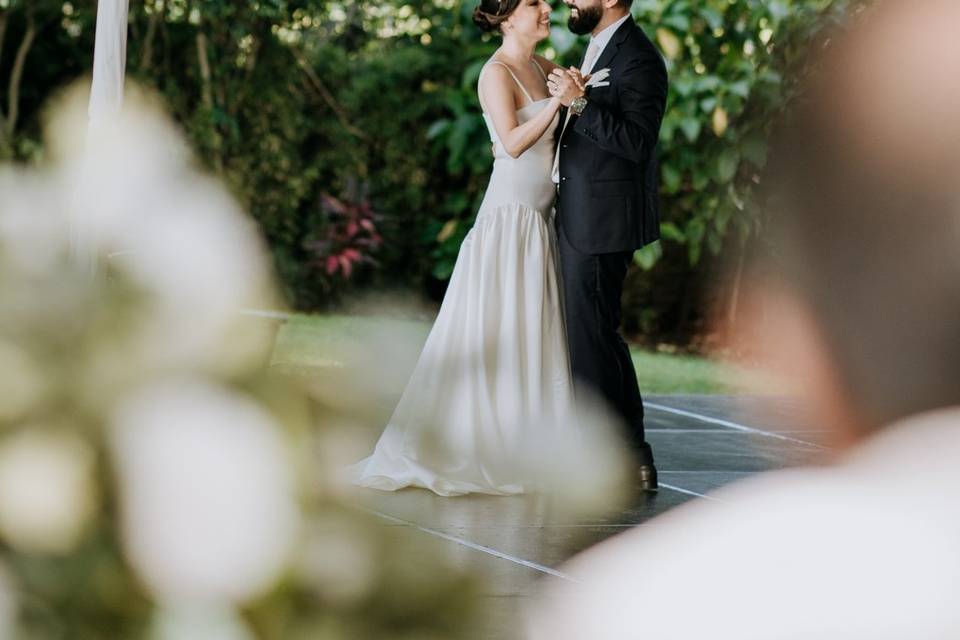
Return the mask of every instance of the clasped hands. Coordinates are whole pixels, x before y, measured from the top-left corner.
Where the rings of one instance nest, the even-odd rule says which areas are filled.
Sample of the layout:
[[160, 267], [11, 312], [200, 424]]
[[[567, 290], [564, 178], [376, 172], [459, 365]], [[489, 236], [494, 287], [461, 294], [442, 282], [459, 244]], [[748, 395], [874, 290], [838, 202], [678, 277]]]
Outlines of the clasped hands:
[[578, 68], [570, 67], [569, 69], [557, 68], [551, 72], [546, 83], [551, 96], [558, 99], [564, 107], [569, 107], [574, 99], [586, 95], [586, 85], [591, 75], [583, 76]]

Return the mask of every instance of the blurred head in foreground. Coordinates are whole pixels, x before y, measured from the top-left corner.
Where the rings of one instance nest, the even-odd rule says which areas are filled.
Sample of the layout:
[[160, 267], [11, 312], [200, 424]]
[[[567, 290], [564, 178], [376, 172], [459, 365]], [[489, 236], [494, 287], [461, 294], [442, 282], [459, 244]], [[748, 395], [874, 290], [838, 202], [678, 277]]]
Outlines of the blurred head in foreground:
[[888, 2], [866, 15], [865, 24], [826, 53], [803, 106], [786, 128], [772, 167], [771, 200], [766, 247], [755, 254], [751, 292], [754, 311], [764, 312], [747, 322], [740, 337], [760, 345], [780, 366], [803, 380], [818, 423], [849, 444], [900, 418], [946, 406], [960, 405], [960, 115], [960, 42], [952, 35], [960, 20], [960, 4], [947, 0]]
[[551, 584], [530, 613], [528, 638], [535, 640], [665, 638], [741, 640], [839, 638], [850, 640], [959, 638], [960, 516], [955, 494], [960, 485], [960, 204], [960, 44], [953, 35], [960, 20], [960, 4], [953, 0], [887, 0], [855, 18], [851, 32], [824, 52], [819, 71], [773, 157], [769, 235], [752, 257], [749, 314], [741, 339], [755, 342], [785, 372], [804, 381], [804, 402], [845, 451], [835, 464], [760, 474], [687, 504], [587, 551], [563, 569], [576, 581]]

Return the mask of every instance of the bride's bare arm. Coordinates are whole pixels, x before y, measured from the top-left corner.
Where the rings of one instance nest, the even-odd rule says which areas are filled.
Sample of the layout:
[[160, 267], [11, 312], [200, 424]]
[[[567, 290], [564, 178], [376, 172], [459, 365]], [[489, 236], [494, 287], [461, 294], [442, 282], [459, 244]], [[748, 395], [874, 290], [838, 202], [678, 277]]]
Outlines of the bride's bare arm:
[[480, 80], [480, 96], [485, 110], [491, 117], [501, 143], [508, 154], [515, 159], [537, 142], [551, 124], [562, 103], [556, 98], [551, 98], [547, 106], [539, 111], [533, 118], [522, 124], [517, 121], [513, 89], [515, 82], [507, 69], [498, 64], [491, 64], [487, 71]]

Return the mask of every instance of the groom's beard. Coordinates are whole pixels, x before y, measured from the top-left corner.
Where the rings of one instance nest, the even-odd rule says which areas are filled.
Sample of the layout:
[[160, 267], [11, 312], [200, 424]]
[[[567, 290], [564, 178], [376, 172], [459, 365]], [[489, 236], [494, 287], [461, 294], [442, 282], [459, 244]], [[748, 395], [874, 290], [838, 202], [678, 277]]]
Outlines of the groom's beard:
[[603, 12], [601, 4], [598, 4], [593, 6], [582, 9], [578, 9], [578, 14], [575, 19], [572, 13], [568, 20], [568, 29], [575, 34], [580, 35], [584, 35], [592, 32], [602, 19]]

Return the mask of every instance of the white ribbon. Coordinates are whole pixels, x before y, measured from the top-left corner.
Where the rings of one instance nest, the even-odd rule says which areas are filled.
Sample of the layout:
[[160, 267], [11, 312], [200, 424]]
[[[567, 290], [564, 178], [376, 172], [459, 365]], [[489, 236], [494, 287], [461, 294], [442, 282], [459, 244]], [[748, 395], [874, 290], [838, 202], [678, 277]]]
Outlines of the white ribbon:
[[93, 130], [106, 123], [120, 110], [123, 99], [128, 20], [128, 0], [99, 0], [97, 8], [93, 71], [89, 108], [90, 125]]
[[[98, 0], [97, 5], [94, 56], [88, 112], [87, 145], [95, 144], [97, 139], [110, 125], [113, 119], [122, 109], [126, 61], [129, 0]], [[96, 247], [93, 239], [83, 220], [77, 219], [77, 212], [73, 212], [70, 222], [70, 252], [73, 259], [92, 279], [96, 274]], [[87, 165], [81, 171], [79, 180], [83, 180]]]

